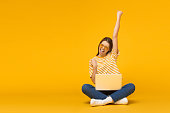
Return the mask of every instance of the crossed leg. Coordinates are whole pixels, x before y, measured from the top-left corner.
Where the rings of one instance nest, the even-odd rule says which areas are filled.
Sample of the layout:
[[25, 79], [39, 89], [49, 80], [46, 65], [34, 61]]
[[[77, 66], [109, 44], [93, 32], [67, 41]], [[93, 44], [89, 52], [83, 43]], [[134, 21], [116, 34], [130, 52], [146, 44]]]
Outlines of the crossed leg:
[[107, 95], [95, 89], [95, 87], [89, 84], [84, 84], [82, 87], [82, 92], [90, 98], [93, 99], [91, 98], [98, 99], [103, 99], [107, 98]]
[[[121, 88], [122, 89], [116, 91], [109, 95], [112, 97], [112, 98], [114, 102], [115, 102], [123, 98], [128, 96], [134, 92], [135, 90], [135, 85], [133, 83], [129, 83], [125, 85]], [[84, 84], [82, 87], [82, 92], [90, 98], [93, 99], [91, 98], [98, 99], [105, 99], [109, 96], [101, 92], [96, 90], [95, 87], [89, 84]]]

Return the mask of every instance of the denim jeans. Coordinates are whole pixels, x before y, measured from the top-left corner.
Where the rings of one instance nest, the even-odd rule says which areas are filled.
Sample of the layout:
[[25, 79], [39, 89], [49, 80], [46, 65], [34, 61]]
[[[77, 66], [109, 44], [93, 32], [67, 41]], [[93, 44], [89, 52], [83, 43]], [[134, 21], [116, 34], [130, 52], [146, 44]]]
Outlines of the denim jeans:
[[84, 84], [82, 87], [82, 92], [90, 98], [93, 99], [91, 98], [98, 99], [103, 99], [107, 98], [108, 95], [110, 95], [114, 101], [115, 102], [123, 98], [128, 96], [134, 92], [135, 90], [135, 85], [133, 83], [129, 83], [123, 86], [122, 87], [120, 90], [109, 90], [105, 91], [101, 90], [96, 90], [95, 87], [89, 84]]

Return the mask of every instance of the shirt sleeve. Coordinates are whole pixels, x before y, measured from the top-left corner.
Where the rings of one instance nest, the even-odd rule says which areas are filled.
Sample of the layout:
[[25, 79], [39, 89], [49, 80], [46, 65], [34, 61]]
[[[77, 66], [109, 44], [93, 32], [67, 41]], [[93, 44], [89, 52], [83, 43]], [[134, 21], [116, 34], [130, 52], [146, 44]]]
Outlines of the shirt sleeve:
[[112, 58], [117, 59], [120, 54], [120, 52], [118, 48], [118, 52], [117, 54], [114, 50], [113, 52], [113, 48], [111, 52], [111, 57], [114, 57]]
[[90, 58], [89, 65], [89, 71], [90, 77], [92, 77], [93, 69], [91, 60]]

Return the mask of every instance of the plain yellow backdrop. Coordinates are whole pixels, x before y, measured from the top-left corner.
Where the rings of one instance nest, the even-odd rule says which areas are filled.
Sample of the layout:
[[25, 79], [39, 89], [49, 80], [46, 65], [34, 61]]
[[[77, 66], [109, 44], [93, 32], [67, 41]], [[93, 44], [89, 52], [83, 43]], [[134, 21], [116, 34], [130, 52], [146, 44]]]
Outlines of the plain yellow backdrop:
[[170, 86], [169, 80], [170, 48], [169, 44], [170, 42], [170, 22], [169, 9], [170, 2], [167, 0], [158, 1], [150, 0], [143, 0], [141, 1], [131, 0], [66, 0], [62, 1], [48, 0], [10, 0], [6, 1], [0, 1], [0, 65], [0, 94], [3, 95], [9, 94], [28, 93], [36, 94], [37, 93], [44, 94], [42, 93], [73, 94], [82, 94], [81, 89], [82, 85], [86, 83], [94, 85], [90, 80], [88, 67], [90, 59], [96, 55], [99, 42], [105, 37], [112, 37], [113, 32], [116, 20], [116, 14], [117, 10], [122, 10], [123, 14], [121, 20], [120, 28], [118, 36], [118, 47], [120, 51], [120, 55], [118, 58], [118, 66], [123, 76], [123, 84], [129, 83], [131, 82], [135, 84], [136, 90], [132, 96], [146, 94], [170, 94], [170, 92], [167, 90]]

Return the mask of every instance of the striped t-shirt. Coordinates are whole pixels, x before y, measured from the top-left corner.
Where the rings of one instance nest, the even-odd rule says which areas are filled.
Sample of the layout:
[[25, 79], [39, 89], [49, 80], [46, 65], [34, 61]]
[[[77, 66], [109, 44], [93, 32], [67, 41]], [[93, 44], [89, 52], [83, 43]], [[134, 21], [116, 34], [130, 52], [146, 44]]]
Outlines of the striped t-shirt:
[[[117, 58], [120, 54], [119, 49], [118, 51], [118, 55], [112, 48], [112, 51], [106, 55], [107, 56], [101, 57], [97, 56], [93, 57], [97, 62], [97, 74], [120, 74], [118, 67], [116, 63], [117, 63]], [[91, 60], [90, 58], [89, 65], [89, 71], [90, 77], [92, 77], [93, 69]]]

